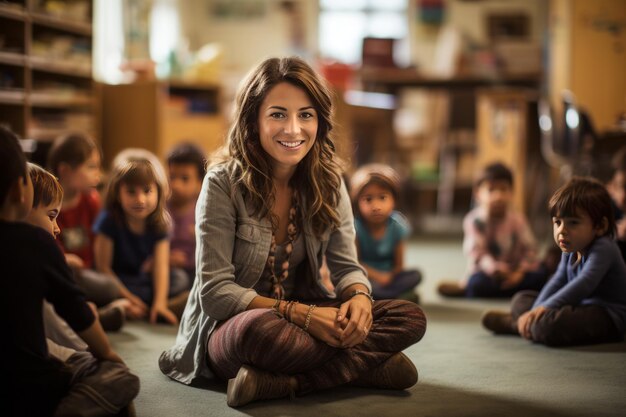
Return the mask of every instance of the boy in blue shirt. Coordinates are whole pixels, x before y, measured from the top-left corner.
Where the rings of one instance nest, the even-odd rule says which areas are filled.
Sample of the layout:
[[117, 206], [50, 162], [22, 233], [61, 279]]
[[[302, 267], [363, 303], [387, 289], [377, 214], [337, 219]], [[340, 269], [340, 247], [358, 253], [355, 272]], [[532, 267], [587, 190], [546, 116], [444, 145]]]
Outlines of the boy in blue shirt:
[[626, 327], [626, 267], [613, 237], [616, 229], [611, 200], [608, 193], [602, 184], [590, 178], [574, 178], [557, 190], [550, 200], [549, 207], [552, 218], [554, 239], [563, 253], [557, 271], [540, 292], [523, 291], [516, 294], [512, 302], [511, 313], [489, 311], [483, 317], [483, 326], [496, 333], [518, 334], [529, 340], [551, 346], [561, 346], [622, 341]]

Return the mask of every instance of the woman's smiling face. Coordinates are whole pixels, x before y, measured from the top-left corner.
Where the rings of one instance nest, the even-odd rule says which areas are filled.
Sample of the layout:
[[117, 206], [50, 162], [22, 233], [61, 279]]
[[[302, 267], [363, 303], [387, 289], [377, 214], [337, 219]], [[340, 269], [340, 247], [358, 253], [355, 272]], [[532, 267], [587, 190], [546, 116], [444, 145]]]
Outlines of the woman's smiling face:
[[281, 82], [270, 90], [263, 101], [259, 110], [258, 125], [261, 146], [272, 160], [275, 169], [285, 169], [293, 171], [311, 149], [316, 139], [318, 127], [318, 114], [306, 92], [302, 89], [286, 82]]

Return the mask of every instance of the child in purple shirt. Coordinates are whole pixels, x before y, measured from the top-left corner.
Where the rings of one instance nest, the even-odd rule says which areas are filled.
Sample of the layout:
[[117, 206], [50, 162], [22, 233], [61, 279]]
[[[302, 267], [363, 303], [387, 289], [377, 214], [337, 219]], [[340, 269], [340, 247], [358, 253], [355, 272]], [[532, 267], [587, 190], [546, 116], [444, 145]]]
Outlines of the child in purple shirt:
[[548, 206], [552, 217], [554, 239], [563, 253], [558, 269], [540, 293], [529, 291], [519, 292], [513, 299], [510, 313], [490, 311], [483, 316], [483, 325], [492, 332], [518, 334], [529, 340], [552, 346], [559, 346], [622, 341], [626, 328], [626, 267], [613, 237], [616, 229], [611, 200], [604, 186], [597, 181], [589, 178], [574, 178], [554, 193]]
[[172, 192], [168, 204], [168, 209], [171, 215], [173, 223], [173, 228], [170, 246], [170, 262], [171, 266], [185, 269], [190, 278], [195, 277], [195, 207], [206, 171], [206, 157], [202, 150], [196, 145], [189, 143], [182, 143], [173, 148], [167, 157], [170, 187]]

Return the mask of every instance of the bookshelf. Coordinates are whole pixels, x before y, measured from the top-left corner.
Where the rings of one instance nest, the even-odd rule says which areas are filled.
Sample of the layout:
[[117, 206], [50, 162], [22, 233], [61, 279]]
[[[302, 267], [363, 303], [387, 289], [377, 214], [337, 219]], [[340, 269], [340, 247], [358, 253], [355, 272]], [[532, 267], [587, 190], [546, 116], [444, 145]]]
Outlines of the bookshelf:
[[98, 90], [92, 78], [92, 0], [80, 0], [51, 1], [47, 0], [5, 0], [0, 3], [0, 123], [8, 126], [22, 138], [31, 140], [33, 161], [43, 162], [47, 150], [52, 140], [60, 134], [70, 131], [83, 131], [98, 139]]

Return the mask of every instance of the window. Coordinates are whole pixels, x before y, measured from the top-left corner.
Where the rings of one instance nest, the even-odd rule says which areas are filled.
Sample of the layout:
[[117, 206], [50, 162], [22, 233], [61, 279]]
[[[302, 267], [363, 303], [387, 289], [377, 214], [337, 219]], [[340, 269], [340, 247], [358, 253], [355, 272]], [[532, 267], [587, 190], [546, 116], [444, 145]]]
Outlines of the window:
[[156, 70], [158, 78], [164, 78], [171, 74], [170, 55], [175, 51], [179, 38], [180, 25], [176, 0], [95, 0], [94, 13], [95, 28], [94, 45], [94, 76], [96, 80], [113, 84], [123, 83], [132, 81], [133, 75], [122, 70], [122, 66], [129, 61], [152, 59], [157, 66]]
[[408, 64], [409, 49], [408, 44], [408, 36], [409, 32], [407, 7], [408, 0], [320, 0], [319, 37], [320, 50], [322, 57], [350, 64], [357, 64], [361, 63], [363, 39], [367, 37], [397, 39], [395, 46], [394, 59], [398, 65]]

